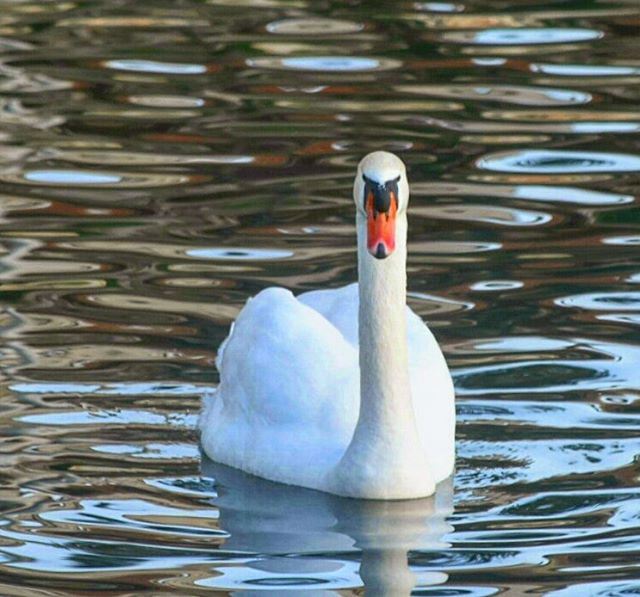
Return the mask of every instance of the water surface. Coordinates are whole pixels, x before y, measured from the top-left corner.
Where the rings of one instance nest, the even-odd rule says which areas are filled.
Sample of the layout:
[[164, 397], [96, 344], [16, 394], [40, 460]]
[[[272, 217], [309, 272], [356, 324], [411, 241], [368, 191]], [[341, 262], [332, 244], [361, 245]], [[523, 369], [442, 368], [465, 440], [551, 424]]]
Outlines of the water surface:
[[[631, 594], [640, 590], [640, 491], [637, 455], [640, 451], [640, 213], [637, 192], [640, 179], [639, 6], [625, 1], [312, 3], [306, 0], [235, 0], [72, 3], [53, 1], [5, 3], [0, 21], [0, 172], [1, 411], [0, 594], [23, 595], [179, 593], [244, 595], [262, 591], [355, 595], [363, 589], [430, 595], [548, 594], [562, 596]], [[201, 394], [216, 386], [215, 351], [247, 297], [275, 283], [297, 292], [349, 283], [356, 276], [351, 182], [359, 157], [374, 149], [394, 150], [408, 163], [413, 186], [410, 220], [409, 301], [436, 333], [455, 376], [458, 399], [458, 456], [456, 477], [433, 498], [403, 505], [361, 504], [257, 481], [201, 459], [194, 428]]]

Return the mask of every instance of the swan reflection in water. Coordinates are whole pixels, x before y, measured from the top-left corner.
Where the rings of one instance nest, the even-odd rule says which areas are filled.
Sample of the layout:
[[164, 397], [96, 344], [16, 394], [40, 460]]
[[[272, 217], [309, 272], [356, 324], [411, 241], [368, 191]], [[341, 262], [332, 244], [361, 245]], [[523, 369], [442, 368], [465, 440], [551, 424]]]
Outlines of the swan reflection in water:
[[368, 595], [408, 595], [414, 587], [444, 583], [448, 576], [441, 572], [422, 572], [409, 569], [408, 552], [412, 550], [441, 550], [449, 546], [442, 538], [453, 529], [445, 519], [453, 510], [453, 495], [451, 479], [440, 484], [435, 495], [428, 498], [398, 501], [377, 501], [343, 498], [312, 490], [270, 482], [214, 462], [203, 456], [202, 474], [215, 480], [217, 495], [213, 500], [220, 512], [219, 525], [230, 535], [223, 545], [224, 550], [254, 554], [234, 565], [230, 563], [215, 567], [219, 575], [196, 581], [198, 585], [225, 590], [241, 591], [276, 590], [284, 591], [315, 590], [330, 595], [335, 591], [365, 586]]

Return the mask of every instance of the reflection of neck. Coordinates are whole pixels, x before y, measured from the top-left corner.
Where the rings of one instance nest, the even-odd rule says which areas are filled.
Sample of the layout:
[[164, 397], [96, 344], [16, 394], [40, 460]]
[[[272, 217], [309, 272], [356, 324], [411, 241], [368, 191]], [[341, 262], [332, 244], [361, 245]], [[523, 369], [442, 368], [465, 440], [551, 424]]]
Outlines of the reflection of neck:
[[395, 549], [369, 549], [363, 551], [359, 572], [366, 591], [366, 596], [399, 596], [409, 595], [416, 584], [416, 578], [409, 568], [406, 549], [399, 548]]
[[357, 224], [358, 238], [359, 305], [360, 414], [352, 440], [336, 470], [341, 478], [338, 483], [346, 486], [340, 493], [357, 497], [380, 498], [407, 498], [428, 495], [434, 491], [433, 481], [417, 431], [410, 389], [406, 321], [406, 245], [407, 225], [406, 214], [398, 213], [396, 224], [396, 249], [387, 259], [379, 260], [370, 255], [366, 246], [366, 218], [358, 212]]

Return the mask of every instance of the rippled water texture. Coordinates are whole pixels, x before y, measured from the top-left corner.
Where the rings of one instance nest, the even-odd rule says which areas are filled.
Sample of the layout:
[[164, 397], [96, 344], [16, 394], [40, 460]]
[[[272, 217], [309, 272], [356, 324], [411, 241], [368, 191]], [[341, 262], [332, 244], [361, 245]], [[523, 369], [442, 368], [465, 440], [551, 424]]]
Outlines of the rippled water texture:
[[[623, 595], [640, 591], [640, 369], [639, 48], [640, 4], [626, 0], [524, 2], [312, 2], [305, 0], [210, 0], [173, 2], [4, 2], [0, 19], [0, 178], [1, 408], [0, 595], [182, 593], [186, 594], [296, 590], [339, 595], [361, 594], [363, 583], [375, 594], [468, 595]], [[257, 481], [201, 460], [194, 428], [201, 394], [216, 385], [215, 351], [247, 297], [274, 283], [298, 291], [343, 285], [356, 277], [351, 183], [355, 164], [364, 153], [380, 148], [396, 151], [408, 163], [413, 184], [409, 267], [410, 303], [435, 331], [454, 373], [458, 398], [458, 458], [456, 478], [433, 499], [403, 504], [363, 504]]]

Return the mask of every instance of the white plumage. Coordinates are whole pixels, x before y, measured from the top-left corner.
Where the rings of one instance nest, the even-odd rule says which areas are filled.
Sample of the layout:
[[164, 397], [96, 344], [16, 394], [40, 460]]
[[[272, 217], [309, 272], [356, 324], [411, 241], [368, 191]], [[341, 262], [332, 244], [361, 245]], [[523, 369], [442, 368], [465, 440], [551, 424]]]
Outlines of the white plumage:
[[[439, 345], [423, 321], [406, 305], [406, 289], [400, 287], [405, 274], [406, 227], [403, 222], [409, 190], [399, 213], [397, 250], [383, 261], [365, 252], [360, 238], [363, 227], [359, 221], [359, 283], [336, 289], [307, 292], [297, 297], [283, 288], [267, 288], [246, 303], [219, 351], [217, 363], [221, 378], [217, 392], [207, 397], [200, 421], [203, 449], [212, 459], [274, 481], [356, 497], [388, 499], [418, 497], [433, 493], [434, 484], [451, 475], [454, 462], [454, 393], [450, 375]], [[394, 176], [399, 167], [389, 174], [376, 162], [366, 170], [370, 156], [390, 156], [377, 151], [361, 162], [354, 192], [357, 202], [362, 193], [358, 180], [363, 170], [370, 176]], [[361, 398], [361, 386], [370, 379], [361, 367], [376, 368], [381, 391]], [[359, 308], [362, 295], [388, 283], [394, 285], [388, 294], [384, 285], [379, 292], [379, 304]], [[358, 326], [364, 326], [379, 344], [361, 356], [358, 349], [363, 340]], [[361, 407], [375, 413], [384, 404], [381, 416], [359, 418]], [[402, 372], [408, 368], [408, 389], [402, 385]], [[356, 426], [360, 426], [358, 439], [353, 438]]]

